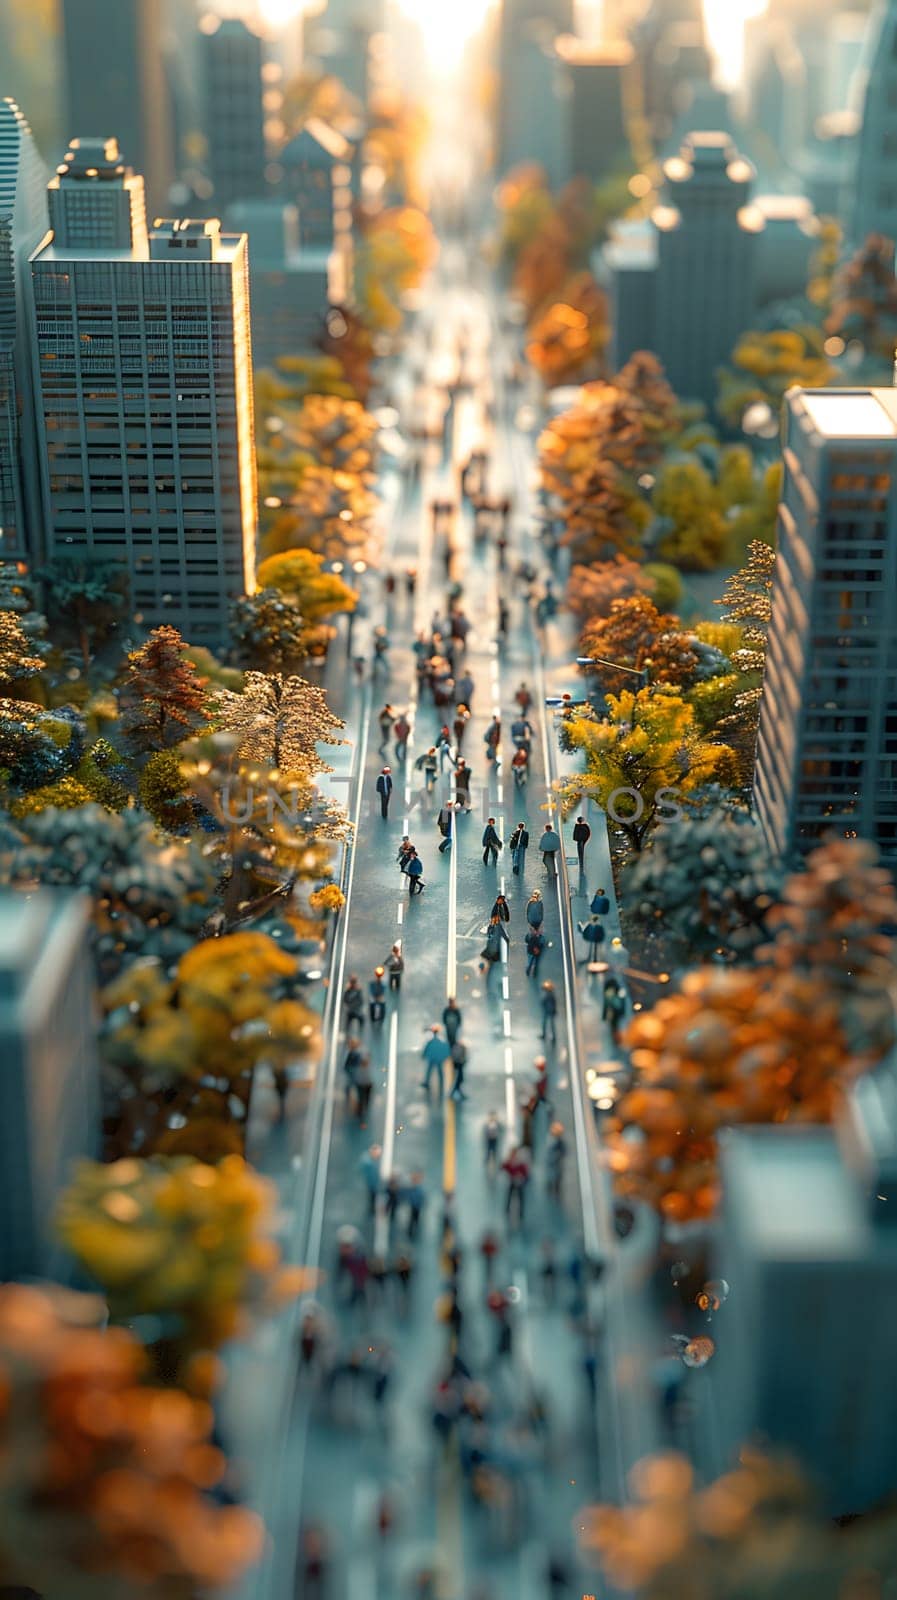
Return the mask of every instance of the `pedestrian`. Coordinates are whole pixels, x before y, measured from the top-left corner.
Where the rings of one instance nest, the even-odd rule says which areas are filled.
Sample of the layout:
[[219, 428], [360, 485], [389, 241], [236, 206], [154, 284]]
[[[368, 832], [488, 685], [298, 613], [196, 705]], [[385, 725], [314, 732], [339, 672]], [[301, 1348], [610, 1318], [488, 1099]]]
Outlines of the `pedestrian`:
[[450, 1054], [450, 1047], [447, 1042], [441, 1035], [439, 1024], [433, 1024], [429, 1030], [430, 1035], [421, 1052], [423, 1060], [426, 1064], [424, 1077], [420, 1083], [429, 1097], [430, 1078], [435, 1070], [437, 1076], [440, 1101], [443, 1095], [444, 1086], [443, 1077], [443, 1063]]
[[472, 704], [475, 686], [473, 677], [468, 670], [457, 681], [456, 687], [457, 693], [457, 701], [470, 711]]
[[488, 1114], [483, 1131], [484, 1163], [488, 1173], [492, 1174], [496, 1171], [502, 1126], [496, 1112], [492, 1110]]
[[343, 999], [347, 1029], [353, 1029], [362, 1024], [364, 1019], [364, 1005], [363, 994], [357, 974], [351, 974], [344, 992]]
[[381, 673], [388, 675], [388, 636], [384, 627], [380, 624], [374, 631], [374, 653], [372, 669], [373, 676], [377, 676]]
[[373, 1143], [362, 1156], [359, 1162], [359, 1168], [368, 1196], [370, 1214], [374, 1214], [381, 1184], [380, 1163], [382, 1155], [382, 1149], [380, 1145]]
[[617, 1041], [619, 1029], [626, 1011], [626, 997], [617, 979], [610, 975], [605, 981], [602, 1010], [603, 1019], [607, 1024], [613, 1040]]
[[408, 1250], [400, 1250], [396, 1257], [393, 1270], [395, 1278], [399, 1291], [399, 1307], [401, 1315], [407, 1316], [410, 1306], [410, 1299], [413, 1268], [413, 1258]]
[[395, 756], [398, 762], [404, 762], [407, 755], [407, 745], [411, 730], [411, 725], [407, 715], [403, 711], [393, 723], [393, 731], [395, 739]]
[[552, 1045], [557, 1043], [556, 1025], [557, 1007], [557, 997], [552, 980], [547, 980], [542, 984], [541, 1000], [542, 1020], [541, 1039], [546, 1040], [550, 1034]]
[[409, 880], [409, 898], [422, 893], [425, 886], [422, 878], [423, 866], [416, 850], [412, 847], [411, 854], [405, 870]]
[[356, 680], [359, 684], [363, 681], [365, 670], [365, 657], [357, 653], [353, 659], [353, 669]]
[[385, 1014], [386, 983], [384, 983], [385, 967], [379, 966], [374, 970], [374, 975], [369, 984], [369, 1015], [372, 1023], [381, 1023]]
[[598, 917], [594, 915], [587, 921], [578, 922], [578, 927], [586, 946], [586, 960], [592, 961], [596, 959], [598, 947], [603, 943], [605, 936], [604, 929]]
[[409, 1240], [414, 1240], [418, 1234], [421, 1215], [426, 1198], [422, 1171], [415, 1171], [410, 1176], [404, 1196], [408, 1210], [407, 1223], [407, 1236]]
[[423, 772], [425, 792], [430, 795], [435, 784], [437, 775], [439, 762], [436, 747], [432, 746], [415, 761], [415, 769]]
[[393, 783], [390, 767], [384, 767], [377, 779], [376, 790], [380, 797], [381, 816], [384, 820], [388, 817], [390, 799], [393, 788]]
[[386, 963], [390, 991], [396, 993], [400, 992], [402, 976], [404, 971], [404, 959], [400, 942], [395, 942], [392, 947]]
[[490, 913], [490, 918], [497, 915], [504, 924], [510, 922], [510, 909], [508, 901], [503, 893], [499, 893], [496, 897]]
[[534, 1118], [537, 1107], [537, 1101], [535, 1095], [531, 1095], [520, 1098], [520, 1124], [521, 1128], [520, 1141], [521, 1146], [531, 1154], [533, 1149]]
[[509, 945], [509, 937], [499, 916], [495, 915], [490, 920], [487, 931], [485, 944], [481, 953], [481, 970], [488, 975], [491, 971], [493, 966], [500, 961], [502, 943]]
[[552, 827], [547, 821], [539, 841], [539, 846], [545, 867], [550, 876], [555, 877], [557, 873], [556, 859], [561, 843], [559, 835]]
[[413, 568], [407, 568], [405, 574], [405, 587], [406, 595], [409, 600], [413, 600], [416, 591], [417, 577], [417, 571]]
[[561, 1198], [563, 1182], [564, 1165], [567, 1153], [567, 1145], [564, 1133], [564, 1124], [555, 1120], [550, 1127], [550, 1136], [545, 1155], [547, 1193], [554, 1201], [559, 1202]]
[[441, 843], [438, 848], [439, 853], [444, 853], [450, 850], [452, 842], [454, 812], [451, 800], [447, 800], [441, 807], [437, 817], [437, 826], [442, 837]]
[[471, 717], [470, 709], [463, 703], [457, 706], [453, 723], [453, 730], [456, 750], [460, 754], [466, 729]]
[[525, 862], [525, 856], [529, 843], [529, 833], [523, 821], [517, 823], [509, 841], [512, 863], [512, 870], [514, 875], [521, 875]]
[[525, 748], [521, 747], [516, 750], [511, 761], [511, 765], [515, 786], [518, 790], [525, 789], [528, 780], [529, 762], [529, 755]]
[[501, 740], [501, 722], [497, 716], [493, 716], [492, 720], [483, 737], [487, 752], [487, 762], [499, 765], [499, 757], [498, 753]]
[[511, 726], [511, 737], [516, 749], [524, 749], [528, 755], [530, 753], [533, 734], [532, 726], [526, 717], [522, 715], [515, 719]]
[[502, 1164], [502, 1171], [506, 1174], [508, 1181], [505, 1210], [510, 1224], [512, 1211], [516, 1212], [516, 1220], [522, 1225], [524, 1218], [526, 1188], [530, 1178], [530, 1166], [527, 1151], [519, 1146], [515, 1146]]
[[462, 806], [468, 815], [472, 811], [470, 796], [471, 772], [464, 758], [459, 758], [456, 763], [455, 776], [456, 801], [458, 806]]
[[482, 836], [483, 856], [483, 865], [497, 866], [498, 855], [503, 847], [503, 843], [496, 830], [494, 817], [489, 817]]
[[510, 610], [506, 599], [503, 596], [499, 598], [498, 607], [497, 633], [500, 642], [504, 639], [509, 630], [510, 622]]
[[392, 1171], [388, 1177], [384, 1190], [384, 1208], [387, 1221], [391, 1223], [395, 1220], [400, 1202], [403, 1198], [403, 1188], [401, 1175], [396, 1171]]
[[403, 836], [399, 848], [396, 859], [400, 867], [400, 871], [404, 874], [407, 870], [407, 866], [411, 857], [414, 852], [414, 848], [410, 840], [409, 836]]
[[537, 1111], [543, 1107], [548, 1111], [550, 1111], [548, 1064], [545, 1056], [541, 1055], [534, 1059], [533, 1076], [533, 1094], [535, 1098]]
[[601, 916], [608, 916], [610, 908], [609, 900], [604, 889], [599, 887], [593, 896], [590, 905], [590, 911], [592, 915]]
[[356, 1112], [360, 1128], [365, 1129], [367, 1125], [367, 1118], [373, 1087], [373, 1077], [370, 1062], [370, 1058], [367, 1053], [363, 1053], [355, 1075], [356, 1103]]
[[522, 716], [526, 717], [529, 710], [532, 704], [532, 695], [525, 681], [522, 681], [515, 693], [514, 699], [520, 710]]
[[325, 1531], [318, 1524], [310, 1524], [302, 1530], [296, 1568], [296, 1592], [308, 1600], [325, 1600], [329, 1592], [332, 1573], [329, 1545]]
[[454, 1079], [449, 1093], [451, 1098], [460, 1099], [466, 1099], [467, 1095], [463, 1087], [464, 1077], [468, 1056], [467, 1046], [463, 1040], [458, 1038], [451, 1047], [451, 1058], [454, 1069]]
[[482, 1235], [479, 1248], [483, 1263], [485, 1286], [488, 1291], [492, 1285], [496, 1258], [500, 1250], [500, 1241], [498, 1235], [491, 1229], [487, 1229]]
[[386, 749], [395, 717], [395, 712], [390, 704], [386, 703], [379, 713], [378, 718], [380, 730], [380, 743], [379, 748], [381, 752]]
[[544, 904], [540, 890], [534, 890], [529, 897], [526, 907], [526, 920], [529, 926], [537, 931], [541, 928], [544, 918]]
[[526, 936], [525, 945], [527, 954], [526, 977], [538, 976], [538, 964], [547, 945], [546, 937], [536, 928], [531, 928]]
[[354, 1035], [346, 1040], [347, 1049], [343, 1064], [343, 1069], [345, 1080], [345, 1098], [347, 1111], [354, 1096], [356, 1087], [356, 1075], [361, 1063], [363, 1054], [360, 1039]]
[[591, 829], [582, 816], [578, 816], [574, 827], [572, 836], [577, 848], [579, 869], [581, 873], [585, 871], [585, 853], [586, 847], [591, 837]]

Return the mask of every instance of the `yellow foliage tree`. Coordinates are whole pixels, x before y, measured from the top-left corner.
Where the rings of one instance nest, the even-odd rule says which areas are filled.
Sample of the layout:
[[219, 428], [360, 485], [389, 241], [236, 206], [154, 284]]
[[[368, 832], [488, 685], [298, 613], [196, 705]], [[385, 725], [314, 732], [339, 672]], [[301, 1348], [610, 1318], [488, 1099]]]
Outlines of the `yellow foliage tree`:
[[305, 548], [293, 548], [268, 558], [260, 564], [257, 573], [257, 581], [260, 587], [278, 590], [294, 599], [303, 618], [310, 624], [316, 624], [335, 614], [354, 610], [358, 600], [357, 592], [351, 589], [337, 573], [322, 570], [325, 557]]
[[765, 332], [752, 331], [744, 335], [733, 352], [730, 367], [720, 372], [717, 410], [728, 426], [738, 428], [749, 405], [764, 403], [778, 416], [785, 392], [792, 386], [823, 387], [837, 381], [837, 372], [823, 351], [824, 335], [816, 328], [808, 326], [800, 329], [782, 329]]
[[356, 559], [368, 552], [377, 500], [375, 496], [355, 474], [312, 463], [301, 465], [291, 486], [281, 495], [266, 496], [261, 511], [262, 552], [268, 557], [298, 547], [307, 548], [328, 559]]

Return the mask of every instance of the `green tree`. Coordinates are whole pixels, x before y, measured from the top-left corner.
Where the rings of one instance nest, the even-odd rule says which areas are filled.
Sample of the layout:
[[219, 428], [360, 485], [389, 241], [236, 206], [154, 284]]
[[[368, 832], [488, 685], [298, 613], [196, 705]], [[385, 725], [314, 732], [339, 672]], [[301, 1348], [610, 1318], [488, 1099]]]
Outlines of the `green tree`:
[[65, 629], [73, 628], [85, 671], [89, 671], [94, 643], [117, 626], [127, 612], [128, 584], [126, 568], [116, 562], [68, 557], [53, 557], [36, 575], [45, 585], [49, 621]]
[[121, 712], [120, 726], [123, 740], [129, 748], [142, 755], [167, 749], [182, 742], [208, 723], [207, 706], [207, 680], [196, 672], [194, 663], [185, 656], [185, 645], [179, 631], [170, 624], [154, 629], [145, 644], [128, 654], [125, 678], [119, 693]]
[[720, 564], [727, 542], [727, 529], [720, 492], [705, 468], [698, 461], [671, 461], [661, 470], [652, 494], [652, 506], [658, 521], [657, 553], [662, 559], [686, 571], [710, 570]]
[[234, 600], [230, 607], [229, 630], [233, 657], [241, 667], [260, 666], [269, 671], [289, 672], [304, 661], [325, 630], [315, 630], [307, 626], [296, 600], [272, 586]]

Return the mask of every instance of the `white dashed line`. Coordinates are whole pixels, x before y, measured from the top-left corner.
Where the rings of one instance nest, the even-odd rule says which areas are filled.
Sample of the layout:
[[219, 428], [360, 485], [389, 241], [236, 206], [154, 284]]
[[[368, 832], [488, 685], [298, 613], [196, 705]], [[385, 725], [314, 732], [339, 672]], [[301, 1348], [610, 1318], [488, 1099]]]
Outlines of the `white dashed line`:
[[403, 924], [404, 910], [404, 903], [400, 901], [397, 906], [397, 922], [400, 927]]
[[503, 1028], [504, 1036], [508, 1039], [511, 1035], [511, 1014], [509, 1009], [505, 1009], [503, 1013]]

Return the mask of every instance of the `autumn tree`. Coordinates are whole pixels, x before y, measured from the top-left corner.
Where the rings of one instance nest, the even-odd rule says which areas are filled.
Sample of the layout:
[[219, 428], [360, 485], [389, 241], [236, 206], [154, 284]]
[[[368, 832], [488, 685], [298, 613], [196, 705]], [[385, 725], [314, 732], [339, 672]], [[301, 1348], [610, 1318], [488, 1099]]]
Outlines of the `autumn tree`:
[[652, 507], [657, 518], [656, 546], [659, 557], [685, 571], [710, 571], [721, 563], [727, 541], [727, 527], [720, 494], [710, 475], [698, 461], [676, 461], [668, 462], [661, 470], [652, 494]]
[[650, 516], [647, 506], [629, 480], [608, 464], [595, 465], [589, 472], [581, 474], [563, 497], [564, 531], [559, 542], [570, 549], [572, 561], [578, 563], [607, 560], [616, 555], [631, 559], [639, 553]]
[[218, 726], [236, 735], [238, 754], [245, 759], [273, 767], [287, 773], [330, 770], [318, 755], [317, 744], [334, 745], [342, 742], [333, 736], [345, 723], [330, 711], [325, 691], [299, 677], [249, 671], [245, 674], [243, 694], [221, 691], [215, 698], [215, 717]]
[[727, 579], [721, 598], [714, 603], [722, 608], [723, 620], [737, 624], [742, 630], [742, 653], [734, 657], [735, 664], [743, 671], [762, 670], [771, 618], [773, 577], [776, 557], [775, 550], [762, 542], [756, 541], [749, 544], [747, 560], [741, 568]]
[[185, 656], [185, 644], [178, 630], [169, 624], [153, 630], [145, 644], [128, 654], [124, 679], [119, 692], [121, 734], [128, 747], [141, 755], [170, 748], [180, 743], [207, 723], [207, 680], [196, 672], [194, 663]]
[[308, 626], [295, 600], [274, 587], [267, 587], [249, 595], [238, 597], [231, 603], [229, 615], [229, 634], [233, 659], [241, 666], [261, 666], [266, 670], [288, 672], [305, 660], [315, 646], [325, 642], [327, 635], [323, 628], [313, 629]]
[[359, 597], [336, 572], [323, 570], [324, 557], [306, 548], [292, 548], [267, 558], [258, 568], [257, 581], [264, 590], [273, 589], [292, 599], [309, 625], [315, 625], [334, 615], [354, 611]]
[[627, 556], [617, 555], [613, 559], [589, 564], [573, 564], [568, 578], [566, 599], [570, 611], [583, 623], [595, 618], [607, 616], [614, 601], [618, 599], [627, 599], [639, 593], [650, 594], [651, 584], [641, 565]]
[[307, 548], [329, 559], [357, 559], [367, 551], [377, 504], [375, 495], [354, 475], [312, 463], [302, 468], [295, 484], [286, 491], [286, 497], [275, 495], [266, 497], [280, 503], [262, 508], [262, 546], [266, 557], [300, 547]]
[[438, 248], [432, 225], [424, 212], [411, 205], [385, 208], [367, 222], [356, 250], [355, 263], [356, 296], [360, 314], [372, 330], [393, 333], [402, 325], [402, 295], [421, 284], [426, 273], [435, 264]]
[[[210, 1436], [213, 1414], [206, 1398], [147, 1382], [148, 1358], [130, 1330], [100, 1326], [103, 1308], [98, 1298], [48, 1286], [8, 1284], [0, 1288], [0, 1378], [3, 1394], [0, 1430], [0, 1583], [8, 1595], [38, 1594], [97, 1600], [183, 1600], [200, 1592], [229, 1591], [262, 1552], [265, 1534], [257, 1517], [241, 1507], [219, 1503], [209, 1494], [222, 1480], [228, 1463]], [[108, 1197], [132, 1198], [111, 1181]]]
[[858, 345], [866, 357], [891, 370], [897, 345], [897, 277], [894, 270], [894, 241], [879, 235], [870, 235], [838, 272], [834, 281], [831, 307], [824, 327], [830, 337], [840, 337], [846, 345]]
[[358, 401], [323, 395], [308, 395], [297, 410], [286, 414], [285, 436], [298, 450], [306, 452], [318, 462], [333, 469], [350, 473], [366, 482], [373, 480], [377, 457], [378, 422]]
[[[580, 642], [580, 652], [583, 657], [594, 658], [594, 664], [582, 670], [595, 678], [605, 692], [625, 687], [632, 671], [648, 671], [647, 664], [661, 635], [679, 629], [679, 618], [673, 615], [660, 613], [652, 601], [643, 594], [635, 594], [627, 598], [612, 601], [607, 615], [593, 618], [584, 629]], [[629, 669], [626, 673], [614, 672], [614, 665]]]
[[559, 791], [565, 811], [571, 811], [586, 794], [608, 812], [609, 820], [636, 853], [641, 850], [653, 826], [681, 799], [714, 782], [728, 783], [733, 765], [731, 754], [725, 746], [708, 742], [699, 733], [691, 706], [671, 689], [660, 687], [606, 696], [607, 717], [571, 716], [565, 731], [571, 748], [583, 751], [585, 772], [560, 782]]
[[331, 308], [325, 318], [323, 331], [319, 342], [322, 353], [337, 362], [353, 395], [362, 405], [366, 405], [374, 385], [373, 363], [374, 357], [374, 341], [370, 330], [356, 311], [347, 306]]
[[837, 372], [823, 350], [824, 335], [816, 328], [809, 325], [803, 327], [745, 333], [733, 351], [730, 367], [720, 371], [717, 410], [728, 427], [739, 428], [749, 407], [756, 404], [767, 404], [775, 418], [779, 416], [786, 390], [796, 385], [811, 388], [824, 387], [837, 380]]
[[16, 613], [11, 610], [1, 610], [0, 615], [0, 686], [6, 694], [9, 685], [26, 682], [40, 671], [43, 665], [43, 657], [35, 652], [33, 642], [26, 637]]
[[599, 371], [610, 336], [609, 313], [606, 296], [589, 272], [583, 270], [565, 282], [558, 298], [550, 302], [531, 322], [525, 350], [526, 357], [547, 386], [559, 385]]

